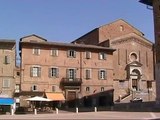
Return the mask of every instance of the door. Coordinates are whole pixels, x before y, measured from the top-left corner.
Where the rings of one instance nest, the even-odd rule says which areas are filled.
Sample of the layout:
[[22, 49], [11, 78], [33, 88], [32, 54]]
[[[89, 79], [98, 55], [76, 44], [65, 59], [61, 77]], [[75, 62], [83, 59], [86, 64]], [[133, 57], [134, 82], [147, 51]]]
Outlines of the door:
[[132, 88], [136, 89], [137, 91], [138, 89], [138, 80], [136, 79], [132, 79]]
[[76, 92], [74, 91], [68, 91], [68, 97], [67, 95], [68, 105], [70, 107], [75, 107], [76, 105]]

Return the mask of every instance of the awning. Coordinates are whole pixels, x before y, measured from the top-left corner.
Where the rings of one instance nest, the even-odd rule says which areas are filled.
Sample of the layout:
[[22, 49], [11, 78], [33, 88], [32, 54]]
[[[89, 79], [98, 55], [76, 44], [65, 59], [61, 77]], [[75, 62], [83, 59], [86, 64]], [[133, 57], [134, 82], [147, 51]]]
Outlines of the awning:
[[10, 105], [14, 104], [14, 99], [12, 98], [0, 98], [0, 105]]
[[65, 100], [65, 98], [63, 94], [61, 93], [45, 93], [47, 98], [53, 101], [61, 101]]

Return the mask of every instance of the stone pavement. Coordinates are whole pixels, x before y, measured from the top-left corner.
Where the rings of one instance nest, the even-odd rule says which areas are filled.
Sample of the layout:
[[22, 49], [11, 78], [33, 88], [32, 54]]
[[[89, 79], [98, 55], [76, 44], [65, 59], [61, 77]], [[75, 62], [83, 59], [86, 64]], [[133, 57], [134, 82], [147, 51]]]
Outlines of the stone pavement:
[[111, 119], [128, 120], [142, 120], [159, 119], [160, 117], [160, 113], [156, 112], [120, 112], [110, 111], [106, 111], [104, 112], [88, 112], [74, 113], [72, 112], [68, 113], [61, 113], [57, 114], [53, 113], [49, 114], [36, 114], [38, 115], [31, 114], [15, 115], [0, 115], [0, 120], [14, 119], [19, 120], [17, 119], [24, 120], [37, 120], [35, 119], [44, 120], [50, 119], [55, 120], [87, 120], [94, 120], [107, 119], [111, 120]]

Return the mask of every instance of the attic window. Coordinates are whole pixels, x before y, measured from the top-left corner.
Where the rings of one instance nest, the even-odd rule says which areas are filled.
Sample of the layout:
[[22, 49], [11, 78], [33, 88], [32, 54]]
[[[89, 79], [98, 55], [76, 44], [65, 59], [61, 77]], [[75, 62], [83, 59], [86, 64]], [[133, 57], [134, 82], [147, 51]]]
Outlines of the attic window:
[[120, 25], [120, 31], [124, 31], [124, 26], [122, 25]]

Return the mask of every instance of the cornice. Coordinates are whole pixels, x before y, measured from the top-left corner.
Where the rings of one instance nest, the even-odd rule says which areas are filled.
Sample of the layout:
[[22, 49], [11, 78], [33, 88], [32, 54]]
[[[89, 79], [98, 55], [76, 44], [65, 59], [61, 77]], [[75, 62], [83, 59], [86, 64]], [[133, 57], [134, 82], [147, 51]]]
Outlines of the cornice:
[[124, 38], [112, 41], [111, 39], [111, 46], [113, 46], [126, 43], [134, 41], [135, 42], [142, 45], [143, 46], [147, 47], [148, 48], [152, 49], [153, 45], [153, 44], [148, 43], [142, 40], [135, 37], [130, 37], [128, 38]]

